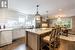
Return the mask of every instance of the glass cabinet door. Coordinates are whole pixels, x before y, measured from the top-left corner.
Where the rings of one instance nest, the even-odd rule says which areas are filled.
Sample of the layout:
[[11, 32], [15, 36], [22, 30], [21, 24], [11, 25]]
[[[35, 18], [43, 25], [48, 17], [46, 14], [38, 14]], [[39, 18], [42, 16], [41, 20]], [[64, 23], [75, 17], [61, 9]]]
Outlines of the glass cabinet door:
[[8, 8], [8, 0], [0, 0], [0, 8]]

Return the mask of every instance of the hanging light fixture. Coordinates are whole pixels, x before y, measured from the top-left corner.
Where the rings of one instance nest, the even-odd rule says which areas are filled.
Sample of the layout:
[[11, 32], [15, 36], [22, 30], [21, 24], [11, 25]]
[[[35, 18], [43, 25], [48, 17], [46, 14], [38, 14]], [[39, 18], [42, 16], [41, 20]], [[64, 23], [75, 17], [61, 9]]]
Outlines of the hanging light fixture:
[[36, 5], [37, 9], [37, 11], [35, 15], [36, 20], [40, 20], [41, 15], [40, 15], [38, 11], [39, 5]]
[[38, 11], [39, 5], [36, 5], [37, 9], [37, 11], [35, 15], [35, 28], [40, 28], [41, 26], [42, 17], [41, 16]]
[[48, 11], [45, 12], [47, 13], [46, 20], [49, 19], [48, 16]]

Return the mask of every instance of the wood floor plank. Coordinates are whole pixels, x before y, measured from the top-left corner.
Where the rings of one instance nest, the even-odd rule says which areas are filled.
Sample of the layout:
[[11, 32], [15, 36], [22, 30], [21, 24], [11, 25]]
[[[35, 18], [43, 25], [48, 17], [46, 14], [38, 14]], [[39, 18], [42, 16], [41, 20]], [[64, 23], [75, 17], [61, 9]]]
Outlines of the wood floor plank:
[[[11, 44], [1, 47], [0, 46], [0, 50], [32, 50], [30, 47], [26, 46], [25, 38], [20, 38], [22, 39], [18, 39], [16, 40]], [[59, 49], [54, 49], [57, 50], [64, 50], [64, 48], [57, 48]], [[61, 47], [63, 46], [62, 44]], [[63, 42], [63, 44], [64, 44], [64, 43]]]
[[1, 47], [0, 46], [0, 50], [32, 50], [32, 49], [26, 46], [25, 42], [25, 38], [20, 38], [22, 39], [19, 39], [15, 41], [11, 44]]

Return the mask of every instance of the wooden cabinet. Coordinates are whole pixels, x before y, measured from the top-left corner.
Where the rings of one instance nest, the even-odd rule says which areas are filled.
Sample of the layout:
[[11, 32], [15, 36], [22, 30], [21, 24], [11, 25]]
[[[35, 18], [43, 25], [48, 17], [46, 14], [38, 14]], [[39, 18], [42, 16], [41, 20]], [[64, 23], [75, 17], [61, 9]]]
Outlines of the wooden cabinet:
[[60, 48], [59, 46], [58, 50], [74, 50], [75, 48], [75, 41], [70, 41], [62, 39], [60, 39]]
[[49, 19], [45, 19], [44, 17], [38, 17], [40, 18], [36, 19], [36, 28], [48, 28], [49, 26]]
[[41, 21], [42, 27], [43, 28], [48, 28], [49, 26], [49, 19], [43, 19], [42, 17], [42, 23]]
[[0, 31], [0, 46], [4, 46], [5, 45], [13, 43], [12, 42], [12, 31], [10, 30], [3, 30], [5, 31]]
[[75, 16], [72, 16], [72, 34], [75, 34]]

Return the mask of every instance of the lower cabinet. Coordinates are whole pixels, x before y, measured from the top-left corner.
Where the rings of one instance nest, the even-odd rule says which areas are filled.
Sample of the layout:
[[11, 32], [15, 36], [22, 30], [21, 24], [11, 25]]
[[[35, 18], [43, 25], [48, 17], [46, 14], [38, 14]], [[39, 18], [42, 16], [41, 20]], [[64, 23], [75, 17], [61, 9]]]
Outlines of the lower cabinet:
[[12, 42], [12, 31], [10, 30], [3, 30], [5, 31], [0, 31], [0, 46], [4, 46], [5, 45], [13, 43]]
[[14, 29], [12, 34], [13, 40], [16, 39], [23, 37], [25, 37], [25, 29], [19, 28], [15, 29]]

